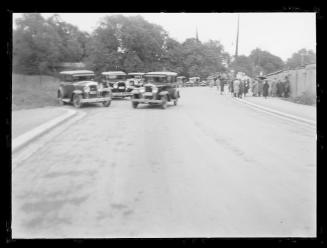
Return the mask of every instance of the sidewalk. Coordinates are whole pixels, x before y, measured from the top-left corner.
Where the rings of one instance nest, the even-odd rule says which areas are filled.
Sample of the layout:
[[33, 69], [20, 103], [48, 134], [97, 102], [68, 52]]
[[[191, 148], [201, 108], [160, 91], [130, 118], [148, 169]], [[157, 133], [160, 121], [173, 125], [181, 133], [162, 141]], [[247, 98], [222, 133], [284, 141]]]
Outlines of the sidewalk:
[[63, 121], [74, 115], [77, 111], [62, 107], [45, 107], [41, 108], [22, 110], [12, 111], [12, 149], [15, 150], [24, 145], [33, 139], [44, 133], [59, 124]]
[[311, 106], [300, 104], [295, 103], [284, 100], [274, 97], [266, 97], [268, 98], [260, 97], [255, 97], [249, 96], [242, 99], [242, 100], [255, 104], [259, 105], [266, 108], [281, 112], [287, 114], [295, 116], [312, 121], [316, 122], [316, 108], [315, 106]]

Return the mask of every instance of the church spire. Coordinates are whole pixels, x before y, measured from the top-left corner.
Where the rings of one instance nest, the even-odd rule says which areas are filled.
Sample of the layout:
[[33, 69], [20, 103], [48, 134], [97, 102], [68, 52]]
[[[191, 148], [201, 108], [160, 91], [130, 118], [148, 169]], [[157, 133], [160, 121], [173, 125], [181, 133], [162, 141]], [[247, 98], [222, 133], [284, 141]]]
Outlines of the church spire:
[[199, 41], [198, 34], [198, 30], [196, 26], [196, 40]]

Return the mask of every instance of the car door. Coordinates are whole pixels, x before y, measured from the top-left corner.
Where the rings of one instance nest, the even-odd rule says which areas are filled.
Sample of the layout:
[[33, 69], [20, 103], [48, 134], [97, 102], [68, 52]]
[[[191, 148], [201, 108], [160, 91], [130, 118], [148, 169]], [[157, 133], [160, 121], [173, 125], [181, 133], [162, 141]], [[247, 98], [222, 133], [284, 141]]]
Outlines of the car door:
[[60, 85], [63, 92], [63, 98], [71, 98], [73, 90], [74, 90], [73, 79], [74, 78], [70, 75], [65, 75], [63, 78], [63, 79]]

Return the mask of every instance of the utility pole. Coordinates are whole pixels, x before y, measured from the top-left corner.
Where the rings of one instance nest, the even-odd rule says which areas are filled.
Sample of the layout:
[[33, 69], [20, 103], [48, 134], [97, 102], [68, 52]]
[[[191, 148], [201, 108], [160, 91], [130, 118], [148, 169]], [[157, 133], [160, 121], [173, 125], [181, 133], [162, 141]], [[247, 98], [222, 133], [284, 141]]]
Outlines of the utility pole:
[[240, 15], [238, 14], [237, 26], [237, 30], [236, 43], [235, 56], [235, 60], [237, 58], [238, 54], [238, 49], [239, 35], [239, 19]]

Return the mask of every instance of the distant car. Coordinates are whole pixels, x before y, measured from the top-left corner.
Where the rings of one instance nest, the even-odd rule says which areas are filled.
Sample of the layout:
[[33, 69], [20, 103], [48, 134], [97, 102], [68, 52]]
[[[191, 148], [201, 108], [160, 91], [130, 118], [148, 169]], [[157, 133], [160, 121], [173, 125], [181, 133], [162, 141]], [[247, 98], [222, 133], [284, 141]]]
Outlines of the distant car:
[[143, 86], [144, 87], [136, 88], [132, 91], [132, 97], [131, 99], [133, 108], [137, 108], [138, 104], [155, 104], [160, 105], [163, 109], [167, 109], [167, 103], [172, 101], [176, 106], [180, 96], [176, 79], [177, 73], [173, 72], [149, 72], [144, 75], [145, 82]]
[[193, 86], [199, 86], [200, 82], [200, 77], [191, 77], [190, 76], [189, 81], [192, 85]]
[[60, 85], [57, 91], [57, 96], [58, 100], [61, 105], [68, 103], [73, 103], [74, 107], [80, 108], [85, 103], [102, 103], [106, 107], [110, 106], [111, 100], [111, 92], [110, 88], [106, 87], [94, 81], [94, 72], [87, 70], [76, 70], [74, 71], [64, 71], [60, 72]]
[[184, 86], [185, 84], [185, 87], [193, 87], [194, 86], [194, 82], [189, 80], [190, 81], [185, 82]]
[[127, 78], [127, 74], [125, 72], [121, 71], [106, 71], [108, 72], [103, 72], [101, 73], [102, 79], [102, 84], [110, 87], [111, 89], [113, 99], [114, 98], [123, 98], [131, 96], [131, 93], [132, 89], [129, 89], [128, 82], [126, 82]]
[[200, 86], [207, 86], [207, 82], [203, 81], [200, 83]]
[[187, 85], [185, 85], [187, 81], [187, 78], [184, 76], [178, 76], [177, 78], [177, 82], [180, 87], [184, 87]]

